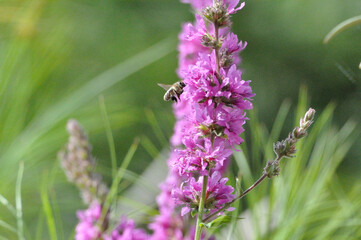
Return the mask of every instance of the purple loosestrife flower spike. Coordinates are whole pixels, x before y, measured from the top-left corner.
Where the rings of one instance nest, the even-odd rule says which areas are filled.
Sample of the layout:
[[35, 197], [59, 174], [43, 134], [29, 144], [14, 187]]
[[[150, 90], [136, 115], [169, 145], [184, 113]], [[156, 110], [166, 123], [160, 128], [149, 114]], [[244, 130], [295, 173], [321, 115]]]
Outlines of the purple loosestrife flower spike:
[[[180, 187], [173, 189], [172, 194], [177, 204], [182, 205], [182, 215], [197, 209], [200, 204], [203, 180], [208, 179], [207, 192], [204, 199], [205, 211], [210, 213], [220, 208], [234, 198], [232, 187], [226, 185], [227, 178], [220, 178], [227, 166], [233, 149], [244, 141], [239, 135], [244, 131], [242, 126], [247, 120], [245, 110], [252, 109], [251, 99], [254, 95], [250, 86], [250, 81], [242, 80], [242, 71], [236, 68], [240, 61], [239, 53], [246, 47], [246, 43], [240, 42], [235, 34], [230, 32], [230, 15], [243, 8], [244, 2], [238, 7], [239, 1], [230, 0], [222, 1], [198, 1], [187, 0], [201, 15], [196, 14], [196, 20], [194, 24], [189, 23], [184, 25], [183, 32], [180, 36], [180, 65], [178, 73], [186, 85], [181, 96], [182, 105], [174, 105], [175, 114], [179, 120], [176, 124], [175, 131], [172, 141], [175, 145], [183, 145], [183, 147], [174, 150], [170, 164], [173, 172], [177, 173], [180, 181]], [[217, 186], [214, 193], [208, 189], [213, 185]]]
[[90, 205], [88, 209], [76, 212], [79, 220], [75, 230], [75, 240], [93, 240], [97, 239], [112, 240], [147, 240], [151, 237], [143, 230], [135, 228], [135, 224], [133, 220], [127, 220], [124, 216], [114, 229], [110, 229], [109, 222], [109, 214], [106, 215], [101, 227], [99, 222], [102, 211], [102, 205], [108, 191], [107, 187], [101, 180], [101, 176], [93, 172], [95, 165], [95, 159], [90, 155], [91, 147], [84, 131], [77, 121], [73, 120], [69, 120], [67, 124], [67, 130], [70, 135], [69, 140], [64, 150], [59, 152], [59, 157], [63, 168], [69, 181], [74, 183], [80, 189], [84, 202]]
[[[184, 227], [188, 225], [190, 220], [186, 213], [197, 209], [201, 195], [203, 178], [209, 179], [206, 186], [208, 190], [205, 201], [207, 213], [212, 213], [234, 198], [232, 186], [226, 186], [227, 178], [221, 177], [228, 165], [232, 149], [243, 141], [239, 136], [244, 130], [242, 126], [246, 122], [245, 110], [252, 109], [251, 99], [254, 95], [248, 81], [242, 80], [242, 72], [236, 68], [241, 61], [239, 53], [246, 47], [246, 43], [240, 42], [235, 34], [230, 33], [230, 15], [241, 9], [243, 4], [239, 5], [239, 1], [230, 0], [218, 1], [218, 6], [213, 6], [213, 0], [182, 0], [191, 4], [198, 13], [207, 13], [207, 8], [211, 12], [213, 21], [217, 21], [217, 27], [204, 15], [195, 14], [196, 23], [185, 23], [179, 36], [179, 66], [177, 72], [180, 78], [186, 85], [178, 103], [173, 103], [173, 109], [177, 120], [171, 142], [173, 150], [167, 163], [170, 169], [167, 179], [160, 186], [162, 191], [157, 200], [160, 213], [149, 226], [154, 232], [151, 239], [193, 239], [195, 232], [188, 232]], [[177, 210], [177, 205], [183, 205], [182, 216]]]
[[58, 155], [68, 180], [76, 185], [80, 190], [83, 201], [87, 204], [90, 204], [94, 202], [101, 202], [104, 198], [108, 191], [108, 187], [103, 183], [99, 174], [94, 173], [95, 161], [91, 154], [91, 146], [83, 129], [76, 120], [70, 119], [67, 124], [67, 130], [70, 135], [69, 140], [64, 150], [60, 151]]

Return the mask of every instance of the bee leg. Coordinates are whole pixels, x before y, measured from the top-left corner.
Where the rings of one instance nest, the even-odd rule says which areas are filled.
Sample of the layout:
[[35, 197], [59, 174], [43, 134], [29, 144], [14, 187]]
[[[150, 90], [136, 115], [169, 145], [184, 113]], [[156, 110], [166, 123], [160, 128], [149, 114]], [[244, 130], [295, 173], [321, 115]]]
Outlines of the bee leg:
[[177, 102], [177, 98], [174, 96], [172, 96], [171, 99], [173, 102]]

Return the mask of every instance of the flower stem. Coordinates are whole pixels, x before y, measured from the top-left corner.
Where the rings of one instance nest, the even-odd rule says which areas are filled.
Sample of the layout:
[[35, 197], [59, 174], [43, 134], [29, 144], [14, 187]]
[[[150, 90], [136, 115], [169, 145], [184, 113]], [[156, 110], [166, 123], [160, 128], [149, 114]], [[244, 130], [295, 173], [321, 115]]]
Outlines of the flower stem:
[[200, 225], [202, 222], [203, 215], [205, 202], [207, 188], [208, 180], [208, 175], [205, 175], [203, 179], [203, 182], [201, 196], [199, 205], [198, 210], [197, 220], [196, 227], [196, 231], [194, 240], [200, 240], [201, 236], [202, 228]]
[[264, 173], [256, 182], [245, 191], [242, 193], [237, 197], [215, 212], [208, 216], [204, 219], [203, 218], [202, 222], [206, 222], [213, 217], [219, 213], [225, 210], [229, 207], [236, 201], [242, 198], [246, 195], [258, 185], [267, 177], [267, 173]]

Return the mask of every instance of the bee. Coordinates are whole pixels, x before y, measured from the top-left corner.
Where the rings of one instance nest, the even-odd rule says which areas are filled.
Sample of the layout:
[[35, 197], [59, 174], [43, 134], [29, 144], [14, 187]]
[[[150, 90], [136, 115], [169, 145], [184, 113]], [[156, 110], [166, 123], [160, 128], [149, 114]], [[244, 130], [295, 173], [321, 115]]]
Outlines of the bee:
[[172, 101], [176, 102], [179, 100], [180, 96], [183, 92], [183, 88], [186, 86], [184, 82], [183, 81], [179, 81], [171, 85], [162, 84], [158, 83], [158, 87], [159, 86], [166, 90], [166, 92], [164, 95], [163, 99], [166, 101], [172, 100]]

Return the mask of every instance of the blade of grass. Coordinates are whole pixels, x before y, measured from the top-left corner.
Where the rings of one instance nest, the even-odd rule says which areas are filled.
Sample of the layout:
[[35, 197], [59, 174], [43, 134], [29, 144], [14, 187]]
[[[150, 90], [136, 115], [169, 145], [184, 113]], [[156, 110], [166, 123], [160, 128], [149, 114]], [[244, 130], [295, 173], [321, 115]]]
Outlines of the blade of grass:
[[158, 156], [159, 152], [157, 148], [155, 146], [147, 136], [143, 135], [141, 138], [141, 142], [140, 143], [143, 147], [150, 155], [152, 158], [156, 158]]
[[283, 126], [286, 118], [289, 112], [289, 111], [291, 104], [289, 100], [284, 100], [286, 101], [283, 101], [276, 116], [271, 132], [266, 145], [266, 150], [265, 148], [266, 153], [265, 155], [266, 159], [270, 159], [273, 158], [274, 153], [273, 152], [273, 143], [277, 141], [281, 132]]
[[46, 172], [44, 172], [42, 182], [41, 193], [41, 197], [44, 214], [45, 214], [48, 227], [48, 229], [50, 237], [51, 240], [55, 240], [57, 239], [56, 228], [53, 211], [51, 206], [48, 194], [48, 184], [47, 186], [48, 178], [48, 173]]
[[252, 173], [247, 160], [243, 152], [241, 151], [237, 152], [234, 152], [233, 155], [235, 159], [237, 165], [240, 170], [246, 185], [249, 185], [253, 184], [254, 180]]
[[[30, 151], [32, 145], [56, 124], [65, 119], [74, 111], [85, 104], [105, 90], [136, 72], [167, 55], [174, 50], [174, 38], [163, 40], [146, 50], [132, 57], [99, 75], [82, 86], [82, 87], [61, 99], [54, 104], [50, 105], [48, 109], [33, 120], [21, 134], [14, 140], [12, 145], [2, 154], [0, 161], [3, 165], [0, 171], [4, 171], [2, 169], [9, 169], [13, 164], [22, 159], [26, 152]], [[18, 147], [18, 142], [22, 142], [22, 148]]]
[[[167, 177], [168, 171], [167, 160], [169, 157], [169, 150], [166, 146], [160, 153], [156, 158], [152, 160], [146, 169], [136, 181], [122, 193], [122, 196], [145, 205], [154, 205], [154, 201], [155, 197], [159, 194], [160, 190], [158, 186]], [[125, 212], [129, 212], [129, 206], [125, 206], [122, 202], [118, 201], [116, 212], [124, 213]], [[145, 180], [147, 180], [147, 184], [141, 183]], [[144, 215], [139, 217], [144, 218]], [[149, 184], [152, 187], [148, 187]]]
[[250, 116], [250, 120], [249, 122], [250, 126], [251, 146], [252, 146], [249, 160], [250, 160], [252, 168], [255, 169], [259, 169], [263, 163], [261, 156], [265, 151], [264, 147], [266, 144], [267, 135], [267, 131], [264, 126], [262, 126], [258, 119], [257, 109], [255, 108], [251, 111], [249, 111]]
[[160, 143], [164, 146], [168, 145], [168, 141], [167, 138], [162, 131], [154, 114], [151, 110], [147, 109], [145, 109], [145, 112], [147, 119], [149, 122], [152, 128]]
[[134, 201], [134, 199], [130, 199], [126, 197], [122, 196], [119, 196], [118, 199], [120, 201], [127, 206], [133, 207], [137, 210], [131, 212], [127, 214], [129, 216], [137, 212], [145, 213], [152, 216], [159, 214], [159, 211], [158, 211], [154, 208], [148, 205], [144, 204], [140, 202]]
[[4, 205], [15, 217], [16, 215], [16, 210], [8, 201], [5, 197], [0, 194], [0, 203]]
[[[131, 184], [135, 182], [148, 189], [149, 190], [157, 192], [158, 190], [158, 188], [151, 183], [150, 184], [149, 179], [145, 178], [141, 175], [137, 174], [132, 171], [126, 169], [124, 172], [123, 179], [127, 180], [128, 183]], [[104, 168], [100, 167], [96, 169], [100, 170], [98, 172], [104, 176], [110, 176], [108, 168]]]
[[18, 239], [21, 240], [25, 239], [24, 236], [24, 225], [22, 213], [22, 206], [21, 191], [21, 187], [24, 169], [24, 163], [22, 162], [20, 162], [19, 167], [17, 179], [16, 184], [15, 195], [16, 209], [17, 229]]
[[109, 147], [109, 149], [111, 156], [112, 175], [113, 179], [116, 177], [117, 171], [117, 161], [115, 147], [114, 140], [110, 124], [105, 104], [103, 95], [100, 95], [99, 98], [99, 103], [101, 111], [101, 115], [102, 115], [107, 138]]
[[69, 236], [68, 240], [69, 239], [70, 240], [74, 240], [75, 239], [75, 235], [76, 235], [75, 229], [73, 229], [73, 230]]
[[299, 94], [298, 102], [297, 107], [296, 113], [294, 126], [298, 126], [299, 124], [299, 120], [303, 117], [305, 112], [306, 112], [307, 105], [308, 91], [306, 86], [302, 84], [300, 87]]
[[[234, 157], [237, 164], [240, 170], [244, 180], [246, 188], [254, 183], [254, 178], [247, 160], [243, 152], [234, 152]], [[254, 191], [250, 194], [247, 196], [246, 200], [249, 205], [249, 209], [254, 209], [252, 208], [260, 198], [262, 191], [261, 192], [259, 188], [258, 191]], [[258, 221], [258, 220], [256, 216], [252, 219], [254, 223]], [[255, 228], [258, 229], [258, 225], [255, 225]], [[258, 231], [257, 231], [255, 232], [260, 232]]]
[[100, 226], [103, 226], [103, 222], [107, 213], [108, 213], [109, 208], [113, 201], [116, 197], [118, 190], [118, 186], [123, 177], [124, 173], [133, 157], [136, 150], [139, 144], [139, 138], [136, 138], [129, 149], [119, 169], [118, 170], [117, 174], [112, 184], [108, 194], [105, 200], [101, 215], [101, 216], [98, 222], [101, 223]]
[[36, 229], [35, 238], [36, 239], [38, 240], [44, 238], [42, 237], [43, 235], [43, 230], [44, 216], [43, 212], [41, 212], [39, 218], [38, 216], [38, 221]]
[[0, 220], [0, 226], [12, 232], [17, 233], [17, 229], [13, 227], [7, 223], [2, 220]]
[[58, 162], [55, 162], [52, 169], [50, 179], [47, 184], [47, 187], [49, 190], [50, 201], [53, 209], [54, 217], [54, 221], [57, 228], [57, 231], [56, 231], [59, 235], [59, 239], [64, 239], [63, 232], [63, 225], [61, 217], [61, 213], [59, 208], [58, 199], [55, 192], [54, 188], [52, 188], [54, 182], [57, 175], [58, 174], [56, 174], [59, 169], [59, 165]]
[[[227, 237], [227, 240], [232, 240], [233, 238], [237, 223], [239, 214], [240, 214], [241, 208], [241, 201], [238, 201], [232, 205], [236, 208], [235, 209], [232, 213], [232, 218], [229, 229]], [[239, 178], [237, 177], [234, 185], [236, 186], [236, 194], [239, 195], [241, 191], [241, 174], [239, 174]]]

